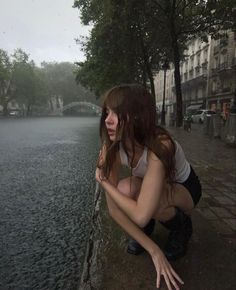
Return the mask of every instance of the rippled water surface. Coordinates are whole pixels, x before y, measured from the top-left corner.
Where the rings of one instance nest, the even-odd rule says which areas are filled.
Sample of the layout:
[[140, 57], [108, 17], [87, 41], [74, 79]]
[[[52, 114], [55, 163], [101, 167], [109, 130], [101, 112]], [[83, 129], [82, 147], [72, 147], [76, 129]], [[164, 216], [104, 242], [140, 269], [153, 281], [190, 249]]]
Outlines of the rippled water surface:
[[95, 185], [94, 176], [94, 168], [99, 144], [98, 135], [98, 118], [58, 118], [15, 119], [0, 119], [0, 269], [0, 290], [12, 289], [17, 290], [30, 289], [50, 290], [57, 289], [70, 290], [77, 289], [83, 264], [86, 242], [90, 229], [90, 221], [93, 209]]

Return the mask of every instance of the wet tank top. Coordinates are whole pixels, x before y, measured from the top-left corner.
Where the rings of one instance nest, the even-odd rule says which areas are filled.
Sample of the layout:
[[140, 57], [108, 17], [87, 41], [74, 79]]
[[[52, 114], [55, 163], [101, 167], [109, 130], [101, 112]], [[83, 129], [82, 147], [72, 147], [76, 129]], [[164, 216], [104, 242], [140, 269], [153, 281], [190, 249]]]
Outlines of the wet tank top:
[[[190, 173], [190, 165], [188, 161], [186, 160], [185, 155], [182, 148], [179, 143], [175, 140], [176, 149], [175, 154], [176, 172], [175, 177], [175, 181], [181, 183], [187, 180], [188, 177]], [[136, 167], [132, 168], [130, 166], [128, 161], [128, 157], [121, 143], [120, 144], [119, 151], [121, 162], [121, 164], [127, 166], [131, 169], [133, 177], [134, 176], [141, 177], [142, 179], [145, 175], [147, 170], [148, 162], [147, 158], [148, 152], [147, 146], [146, 148], [145, 146], [141, 156], [137, 163]]]

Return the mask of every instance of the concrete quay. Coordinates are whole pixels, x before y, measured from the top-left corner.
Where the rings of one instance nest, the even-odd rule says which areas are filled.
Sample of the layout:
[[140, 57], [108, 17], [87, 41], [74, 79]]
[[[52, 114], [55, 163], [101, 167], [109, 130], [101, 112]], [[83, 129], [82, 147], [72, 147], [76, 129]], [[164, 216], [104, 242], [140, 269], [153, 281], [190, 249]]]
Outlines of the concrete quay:
[[[184, 258], [172, 263], [173, 267], [185, 282], [181, 289], [192, 290], [236, 290], [236, 278], [235, 274], [236, 266], [236, 166], [236, 149], [228, 146], [221, 139], [205, 136], [201, 125], [193, 124], [191, 132], [184, 131], [183, 128], [167, 128], [174, 137], [181, 143], [187, 158], [193, 166], [201, 181], [203, 189], [203, 196], [192, 216], [194, 231], [190, 241], [187, 254]], [[101, 198], [97, 199], [96, 208], [93, 220], [93, 228], [88, 246], [81, 283], [79, 289], [84, 290], [98, 289], [105, 290], [136, 290], [140, 289], [151, 290], [155, 289], [156, 273], [150, 257], [147, 253], [137, 256], [133, 256], [126, 253], [128, 238], [109, 216], [106, 207], [103, 194], [101, 194]], [[158, 223], [152, 237], [162, 248], [169, 233], [168, 232]], [[167, 289], [163, 282], [159, 289]]]

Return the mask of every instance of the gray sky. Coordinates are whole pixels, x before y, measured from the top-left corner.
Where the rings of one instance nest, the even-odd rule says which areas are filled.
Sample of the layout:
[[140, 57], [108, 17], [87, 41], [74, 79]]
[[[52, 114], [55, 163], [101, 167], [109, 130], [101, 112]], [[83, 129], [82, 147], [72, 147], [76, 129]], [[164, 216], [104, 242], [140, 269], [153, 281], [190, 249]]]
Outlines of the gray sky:
[[15, 48], [22, 48], [26, 53], [30, 54], [30, 59], [33, 59], [38, 66], [43, 61], [55, 61], [59, 62], [64, 61], [69, 61], [71, 62], [84, 60], [85, 59], [82, 51], [80, 45], [76, 44], [74, 39], [83, 35], [85, 36], [89, 34], [89, 28], [82, 25], [80, 21], [78, 9], [72, 8], [74, 1], [72, 0], [0, 0], [0, 48], [5, 50], [12, 54]]

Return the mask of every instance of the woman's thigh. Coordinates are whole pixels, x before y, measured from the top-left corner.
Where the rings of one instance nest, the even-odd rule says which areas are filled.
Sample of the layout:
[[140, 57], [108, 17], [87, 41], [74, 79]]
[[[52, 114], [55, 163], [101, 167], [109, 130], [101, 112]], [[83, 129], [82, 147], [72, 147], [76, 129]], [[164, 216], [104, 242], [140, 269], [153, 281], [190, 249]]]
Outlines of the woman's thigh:
[[165, 216], [165, 211], [169, 210], [170, 208], [177, 207], [181, 209], [183, 211], [189, 214], [194, 207], [194, 203], [189, 191], [182, 185], [177, 183], [176, 182], [173, 186], [167, 185], [165, 187], [161, 196], [160, 202], [157, 208], [157, 212], [156, 212], [155, 216]]
[[194, 207], [194, 203], [191, 195], [189, 191], [186, 187], [181, 184], [177, 184], [179, 183], [175, 184], [174, 185], [173, 191], [174, 189], [173, 196], [173, 206], [178, 207], [184, 211], [186, 212], [190, 212]]
[[137, 199], [140, 192], [141, 187], [142, 183], [142, 179], [138, 177], [132, 176], [120, 180], [117, 186], [118, 191], [124, 195], [136, 200]]
[[[171, 208], [177, 207], [189, 214], [194, 207], [193, 200], [191, 196], [189, 191], [181, 184], [176, 183], [172, 186], [166, 184], [163, 189], [159, 203], [157, 206], [157, 210], [153, 216], [154, 218], [158, 218], [164, 216], [164, 217], [168, 216], [171, 211]], [[131, 176], [120, 180], [117, 186], [119, 192], [135, 200], [138, 198], [143, 180], [138, 177]]]

